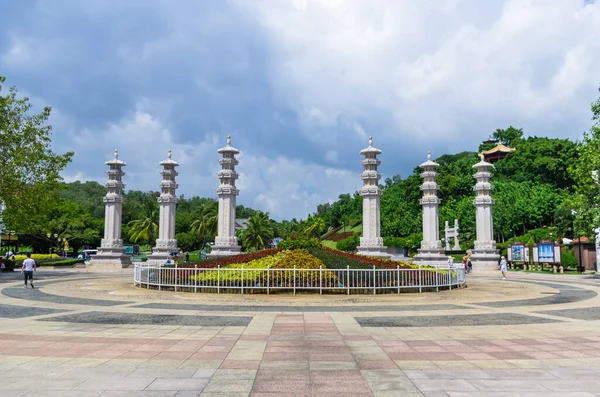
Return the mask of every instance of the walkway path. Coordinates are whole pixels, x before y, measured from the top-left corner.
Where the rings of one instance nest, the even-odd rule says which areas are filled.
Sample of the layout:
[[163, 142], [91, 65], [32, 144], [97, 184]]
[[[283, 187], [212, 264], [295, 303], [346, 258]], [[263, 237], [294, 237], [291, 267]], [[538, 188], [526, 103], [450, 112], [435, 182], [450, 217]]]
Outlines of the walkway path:
[[137, 396], [141, 397], [184, 396], [440, 396], [464, 397], [485, 396], [600, 396], [600, 278], [580, 276], [544, 276], [536, 274], [510, 274], [510, 279], [504, 282], [493, 273], [472, 276], [466, 289], [427, 294], [373, 295], [209, 295], [133, 288], [131, 272], [110, 275], [58, 270], [37, 272], [39, 289], [23, 289], [18, 273], [0, 275], [0, 394], [4, 397], [21, 396]]

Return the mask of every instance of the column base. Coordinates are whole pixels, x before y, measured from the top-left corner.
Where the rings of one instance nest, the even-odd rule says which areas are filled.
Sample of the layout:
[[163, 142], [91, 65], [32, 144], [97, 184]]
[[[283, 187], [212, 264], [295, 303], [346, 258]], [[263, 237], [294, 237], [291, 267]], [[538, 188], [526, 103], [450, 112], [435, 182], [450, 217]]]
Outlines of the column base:
[[241, 247], [237, 245], [229, 246], [216, 245], [212, 247], [211, 252], [206, 256], [209, 258], [215, 258], [228, 256], [232, 256], [241, 254]]
[[181, 257], [181, 253], [179, 248], [175, 247], [154, 247], [152, 254], [149, 255], [146, 263], [151, 264], [165, 264], [167, 260], [171, 257], [170, 253], [176, 252], [180, 255], [178, 256]]
[[85, 264], [85, 268], [89, 270], [96, 271], [118, 271], [124, 268], [128, 267], [132, 264], [130, 255], [126, 255], [121, 252], [107, 251], [103, 250], [99, 250], [97, 254], [93, 256], [91, 260]]
[[414, 264], [434, 266], [447, 267], [448, 263], [448, 258], [445, 254], [444, 249], [440, 248], [428, 248], [424, 249], [418, 249], [418, 255], [414, 256], [413, 260]]
[[391, 256], [387, 251], [387, 247], [383, 246], [360, 246], [356, 248], [358, 249], [357, 254], [359, 255], [377, 257], [386, 258], [390, 258]]
[[492, 248], [487, 248], [483, 249], [481, 248], [471, 249], [471, 254], [470, 258], [474, 268], [497, 269], [499, 261], [499, 250]]

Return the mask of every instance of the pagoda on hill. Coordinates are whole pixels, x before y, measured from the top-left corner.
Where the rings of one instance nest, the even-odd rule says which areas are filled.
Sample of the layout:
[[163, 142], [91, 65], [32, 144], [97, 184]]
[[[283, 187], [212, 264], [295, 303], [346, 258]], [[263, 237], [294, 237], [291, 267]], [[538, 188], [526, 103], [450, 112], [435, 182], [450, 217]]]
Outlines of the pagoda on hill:
[[492, 164], [504, 158], [508, 155], [516, 150], [516, 148], [511, 148], [504, 145], [501, 141], [495, 142], [491, 142], [488, 140], [483, 143], [497, 143], [497, 145], [491, 149], [487, 150], [483, 150], [480, 154], [484, 156], [485, 161]]

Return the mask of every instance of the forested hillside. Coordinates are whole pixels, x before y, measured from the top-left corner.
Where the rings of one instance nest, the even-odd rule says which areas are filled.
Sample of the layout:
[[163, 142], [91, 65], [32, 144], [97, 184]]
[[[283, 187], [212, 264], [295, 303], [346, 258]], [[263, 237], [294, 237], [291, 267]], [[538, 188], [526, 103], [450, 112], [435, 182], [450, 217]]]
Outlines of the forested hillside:
[[[575, 187], [569, 169], [578, 159], [577, 144], [567, 139], [553, 139], [541, 137], [524, 138], [522, 129], [509, 128], [495, 131], [492, 137], [518, 149], [507, 157], [495, 163], [493, 182], [493, 196], [496, 201], [494, 209], [494, 230], [496, 238], [501, 241], [516, 234], [524, 234], [527, 230], [547, 226], [555, 226], [561, 236], [573, 236], [573, 216], [570, 211], [576, 207]], [[490, 147], [482, 144], [476, 151], [441, 155], [435, 161], [440, 164], [438, 172], [439, 195], [442, 201], [440, 209], [440, 229], [443, 230], [444, 221], [458, 219], [463, 240], [472, 241], [475, 236], [475, 210], [472, 203], [474, 196], [473, 187], [475, 183], [473, 165], [479, 161], [477, 153]], [[411, 175], [404, 178], [398, 175], [384, 180], [381, 202], [381, 230], [384, 237], [407, 237], [417, 245], [420, 241], [421, 222], [420, 189], [420, 168], [416, 167]], [[319, 205], [316, 213], [323, 218], [327, 226], [337, 227], [343, 224], [353, 226], [361, 222], [362, 210], [362, 198], [358, 193], [341, 195], [336, 203]], [[407, 242], [407, 246], [415, 245]]]

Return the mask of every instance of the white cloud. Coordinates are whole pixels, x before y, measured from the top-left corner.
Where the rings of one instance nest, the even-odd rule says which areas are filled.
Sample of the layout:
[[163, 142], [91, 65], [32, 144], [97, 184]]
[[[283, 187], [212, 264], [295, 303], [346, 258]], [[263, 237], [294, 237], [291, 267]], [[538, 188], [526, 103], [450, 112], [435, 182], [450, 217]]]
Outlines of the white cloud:
[[325, 159], [330, 162], [333, 163], [337, 163], [339, 162], [338, 153], [336, 150], [328, 150], [325, 155]]
[[434, 138], [442, 143], [470, 139], [466, 126], [475, 122], [480, 130], [492, 131], [510, 124], [539, 129], [528, 131], [533, 134], [544, 134], [557, 123], [573, 125], [572, 131], [548, 131], [552, 134], [569, 134], [573, 139], [589, 125], [588, 103], [594, 98], [600, 75], [600, 4], [586, 4], [579, 0], [515, 0], [499, 1], [459, 0], [416, 2], [408, 0], [366, 2], [361, 0], [272, 2], [265, 0], [255, 10], [257, 18], [271, 33], [272, 43], [279, 51], [275, 72], [276, 85], [284, 96], [300, 110], [309, 105], [323, 114], [342, 114], [351, 119], [369, 114], [372, 109], [392, 115], [396, 125], [381, 138], [405, 141], [407, 133], [411, 139], [427, 142]]
[[[178, 180], [179, 188], [178, 193], [189, 197], [194, 195], [216, 197], [215, 189], [218, 185], [216, 174], [219, 170], [217, 149], [225, 145], [225, 140], [220, 140], [213, 134], [206, 134], [207, 138], [197, 145], [175, 142], [171, 133], [161, 120], [148, 112], [138, 108], [125, 119], [100, 130], [85, 130], [73, 136], [70, 145], [60, 147], [76, 151], [75, 159], [63, 176], [68, 183], [77, 180], [95, 180], [104, 184], [106, 167], [103, 162], [111, 158], [115, 149], [119, 149], [119, 158], [126, 162], [124, 181], [127, 189], [144, 190], [158, 190], [160, 166], [159, 162], [166, 158], [168, 149], [172, 150], [173, 159], [180, 163]], [[327, 167], [297, 159], [282, 157], [270, 158], [238, 148], [241, 152], [238, 158], [240, 162], [238, 186], [241, 192], [237, 202], [267, 212], [275, 219], [305, 218], [307, 214], [314, 212], [318, 204], [334, 200], [343, 193], [360, 188], [359, 169], [356, 174], [346, 170]], [[138, 102], [149, 107], [154, 107], [146, 100]]]
[[170, 148], [180, 164], [180, 192], [215, 197], [218, 150], [229, 133], [240, 150], [240, 203], [264, 210], [279, 218], [304, 217], [321, 204], [360, 187], [358, 150], [366, 146], [369, 134], [374, 136], [376, 146], [384, 150], [382, 172], [406, 175], [423, 160], [428, 149], [438, 154], [475, 149], [482, 139], [497, 128], [515, 125], [529, 134], [576, 137], [590, 126], [589, 103], [597, 97], [600, 69], [600, 2], [586, 5], [580, 0], [238, 0], [231, 2], [143, 2], [134, 6], [90, 0], [79, 4], [37, 2], [36, 6], [0, 6], [0, 16], [7, 15], [0, 26], [0, 63], [11, 84], [53, 106], [54, 145], [57, 152], [75, 149], [74, 161], [65, 174], [68, 179], [91, 178], [102, 182], [106, 179], [104, 163], [118, 146], [126, 166], [128, 189], [156, 189], [160, 179], [158, 163]]
[[359, 165], [356, 173], [341, 169], [326, 167], [297, 159], [281, 157], [269, 158], [263, 156], [244, 154], [240, 159], [240, 178], [238, 184], [240, 188], [240, 202], [247, 203], [254, 208], [269, 212], [271, 216], [278, 220], [296, 218], [305, 218], [307, 214], [315, 212], [317, 205], [336, 200], [340, 194], [354, 191], [360, 188], [361, 183]]

